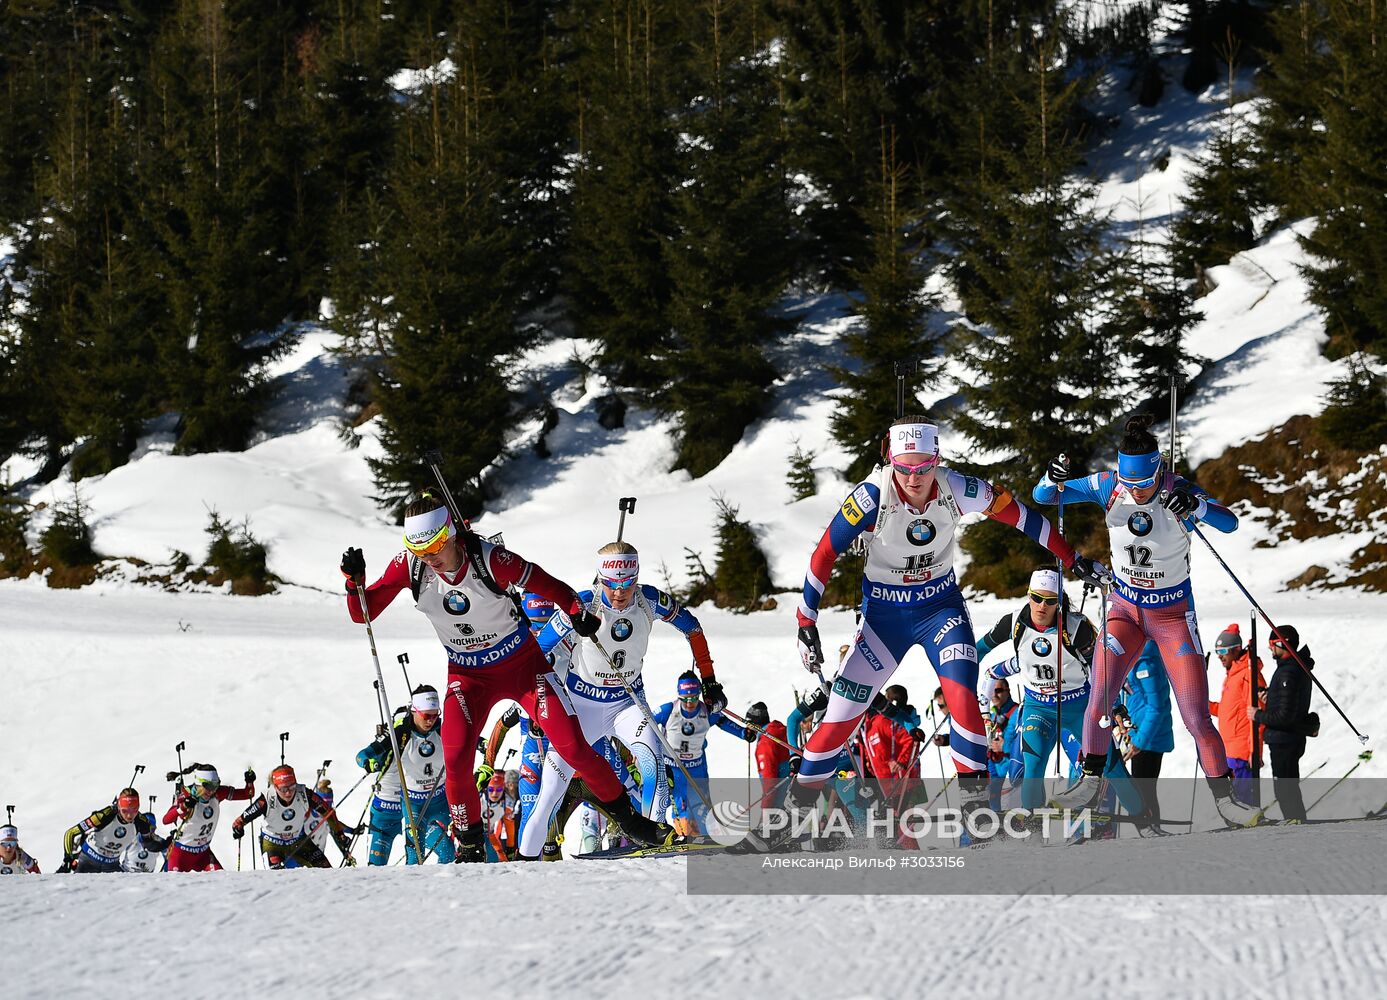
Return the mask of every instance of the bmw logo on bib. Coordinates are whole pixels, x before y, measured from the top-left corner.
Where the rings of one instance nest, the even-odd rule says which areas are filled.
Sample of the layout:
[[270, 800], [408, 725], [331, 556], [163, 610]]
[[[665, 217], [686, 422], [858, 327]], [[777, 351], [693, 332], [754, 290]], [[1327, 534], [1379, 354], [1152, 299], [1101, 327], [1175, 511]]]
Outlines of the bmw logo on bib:
[[1032, 645], [1033, 652], [1040, 657], [1046, 657], [1050, 655], [1053, 650], [1052, 642], [1047, 638], [1042, 636], [1033, 640]]
[[626, 640], [631, 636], [633, 629], [631, 621], [625, 618], [620, 618], [612, 623], [610, 630], [611, 637], [618, 642]]
[[115, 837], [119, 839], [126, 837], [127, 829], [123, 826], [117, 826], [113, 832]]
[[285, 821], [290, 821], [294, 819], [296, 815], [296, 811], [293, 809], [286, 809], [281, 814], [281, 818]]
[[212, 817], [214, 813], [214, 809], [210, 805], [206, 805], [203, 809], [203, 818], [208, 819]]
[[1153, 525], [1153, 518], [1149, 512], [1142, 510], [1138, 510], [1129, 517], [1128, 526], [1131, 533], [1138, 537], [1144, 537], [1152, 531]]
[[443, 600], [444, 607], [447, 612], [454, 615], [462, 615], [467, 613], [470, 607], [470, 603], [463, 591], [453, 590], [445, 594]]
[[929, 519], [920, 518], [912, 522], [907, 529], [907, 537], [911, 544], [918, 546], [924, 546], [929, 544], [936, 538], [936, 528]]
[[695, 724], [689, 721], [684, 721], [681, 726], [681, 731], [682, 735], [694, 735], [696, 729]]
[[435, 746], [432, 741], [428, 740], [418, 742], [417, 747], [419, 755], [423, 757], [431, 757], [435, 751]]

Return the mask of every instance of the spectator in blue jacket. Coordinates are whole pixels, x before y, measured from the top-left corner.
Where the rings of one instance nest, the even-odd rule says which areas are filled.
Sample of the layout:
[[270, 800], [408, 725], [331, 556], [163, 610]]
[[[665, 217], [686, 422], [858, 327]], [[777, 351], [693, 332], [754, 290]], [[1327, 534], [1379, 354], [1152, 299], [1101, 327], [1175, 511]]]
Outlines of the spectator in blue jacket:
[[1149, 825], [1144, 832], [1159, 836], [1165, 834], [1158, 822], [1160, 814], [1157, 792], [1157, 779], [1160, 773], [1164, 754], [1174, 750], [1174, 742], [1170, 686], [1168, 676], [1156, 643], [1148, 640], [1126, 681], [1126, 706], [1132, 725], [1132, 750], [1128, 762], [1131, 775], [1140, 790], [1145, 808], [1143, 814]]

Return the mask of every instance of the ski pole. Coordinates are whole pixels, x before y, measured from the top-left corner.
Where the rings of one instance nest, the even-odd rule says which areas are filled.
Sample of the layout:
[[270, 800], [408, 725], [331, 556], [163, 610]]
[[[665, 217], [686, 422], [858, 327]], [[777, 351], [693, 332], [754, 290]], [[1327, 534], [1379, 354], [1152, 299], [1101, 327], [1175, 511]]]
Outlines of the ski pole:
[[1372, 759], [1372, 750], [1365, 750], [1358, 755], [1358, 761], [1339, 779], [1310, 806], [1306, 810], [1307, 815], [1345, 781], [1364, 763]]
[[[935, 745], [941, 780], [944, 780], [946, 772], [943, 764], [942, 749], [937, 743]], [[936, 705], [932, 698], [927, 713], [933, 722], [936, 715]], [[940, 712], [942, 718], [935, 728], [936, 733], [950, 717], [947, 713]], [[941, 794], [952, 781], [951, 777], [941, 790]], [[948, 805], [947, 796], [944, 803]]]
[[624, 530], [624, 525], [627, 513], [634, 513], [637, 499], [636, 497], [624, 497], [619, 499], [619, 508], [620, 514], [618, 530], [616, 540], [618, 542], [622, 541]]
[[[1065, 569], [1062, 559], [1056, 555], [1056, 564], [1059, 586], [1058, 601], [1056, 611], [1056, 653], [1057, 693], [1055, 705], [1057, 733], [1063, 734], [1062, 715], [1063, 691], [1063, 654], [1065, 623], [1065, 603], [1064, 576]], [[1061, 483], [1056, 495], [1057, 511], [1057, 532], [1063, 540], [1064, 534], [1064, 498], [1065, 484]], [[1057, 779], [1061, 776], [1061, 760], [1064, 755], [1061, 751], [1055, 754]], [[1068, 460], [1066, 455], [1062, 454], [1058, 458], [1068, 469]]]
[[286, 745], [291, 733], [287, 731], [280, 733], [279, 738], [281, 745], [281, 767], [286, 763]]
[[[358, 584], [357, 591], [376, 675], [376, 686], [378, 705], [383, 719], [386, 709], [387, 699], [381, 666], [374, 637], [368, 601], [364, 593], [364, 589]], [[408, 800], [406, 779], [397, 735], [393, 724], [387, 723], [385, 727], [389, 738], [401, 785], [402, 801], [409, 825], [409, 832], [414, 837], [417, 855], [423, 857], [423, 852], [413, 811]]]
[[397, 661], [401, 668], [406, 684], [407, 691], [413, 693], [413, 686], [407, 672], [407, 665], [409, 662], [409, 655], [406, 651], [397, 655]]
[[1366, 744], [1369, 738], [1357, 729], [1332, 696], [1309, 667], [1303, 662], [1297, 651], [1291, 649], [1271, 619], [1205, 536], [1196, 521], [1192, 521], [1192, 530], [1198, 536], [1239, 589], [1255, 611], [1271, 630], [1271, 641], [1279, 642], [1325, 697], [1359, 740], [1360, 744]]
[[145, 771], [145, 766], [142, 764], [135, 765], [133, 774], [127, 786], [133, 788], [137, 777]]
[[792, 746], [788, 743], [769, 733], [763, 728], [738, 715], [729, 709], [724, 708], [721, 713], [734, 722], [758, 733], [775, 744], [787, 750], [793, 755], [802, 756], [802, 751]]
[[429, 449], [424, 452], [423, 456], [443, 492], [445, 501], [453, 518], [467, 531], [472, 531], [470, 523], [461, 513], [441, 471], [442, 455], [440, 449]]

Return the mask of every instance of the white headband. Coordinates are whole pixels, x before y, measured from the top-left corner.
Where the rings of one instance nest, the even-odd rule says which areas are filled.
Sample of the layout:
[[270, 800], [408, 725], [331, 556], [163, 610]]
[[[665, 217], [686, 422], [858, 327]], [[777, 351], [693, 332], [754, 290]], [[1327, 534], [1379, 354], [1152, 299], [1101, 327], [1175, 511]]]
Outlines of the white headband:
[[639, 558], [637, 553], [610, 553], [598, 555], [598, 574], [601, 578], [612, 581], [620, 581], [639, 576]]
[[18, 835], [17, 828], [12, 825], [0, 826], [0, 845], [18, 845]]
[[218, 771], [214, 768], [214, 767], [199, 768], [194, 771], [194, 779], [200, 782], [213, 783], [220, 783]]
[[404, 537], [408, 545], [424, 545], [451, 520], [446, 506], [442, 506], [431, 511], [406, 517], [404, 521]]
[[893, 459], [912, 454], [939, 455], [938, 429], [936, 425], [925, 423], [894, 425], [890, 429], [890, 454]]
[[437, 691], [422, 691], [412, 695], [411, 705], [414, 710], [421, 711], [440, 711], [440, 698]]
[[1030, 591], [1054, 593], [1058, 596], [1061, 592], [1061, 585], [1058, 571], [1053, 569], [1038, 569], [1033, 572], [1030, 579], [1029, 587]]

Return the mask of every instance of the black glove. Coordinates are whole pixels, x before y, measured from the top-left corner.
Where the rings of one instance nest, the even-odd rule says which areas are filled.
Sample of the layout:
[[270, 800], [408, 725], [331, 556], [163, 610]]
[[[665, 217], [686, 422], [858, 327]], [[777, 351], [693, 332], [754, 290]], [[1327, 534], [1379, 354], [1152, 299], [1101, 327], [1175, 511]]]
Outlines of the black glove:
[[588, 612], [584, 609], [577, 612], [576, 616], [570, 616], [575, 631], [584, 638], [590, 638], [596, 635], [601, 626], [601, 618]]
[[244, 825], [238, 816], [233, 822], [231, 826], [231, 833], [234, 840], [240, 840], [244, 835]]
[[950, 745], [950, 735], [945, 732], [934, 735], [932, 742], [937, 746], [944, 747]]
[[256, 773], [253, 769], [248, 767], [244, 772], [243, 776], [245, 784], [252, 784], [256, 779]]
[[348, 548], [343, 554], [340, 567], [342, 573], [354, 587], [358, 581], [364, 581], [365, 571], [364, 552], [358, 548]]
[[1066, 455], [1059, 455], [1050, 462], [1046, 470], [1047, 477], [1057, 485], [1063, 485], [1069, 477], [1069, 461]]
[[829, 700], [828, 693], [820, 687], [815, 689], [802, 700], [799, 707], [802, 716], [816, 714], [825, 710]]
[[799, 755], [792, 755], [789, 761], [789, 770], [792, 775], [798, 775], [803, 761], [803, 757]]
[[1075, 575], [1086, 583], [1094, 586], [1105, 587], [1111, 584], [1111, 572], [1099, 562], [1089, 559], [1076, 553], [1074, 560], [1069, 568]]
[[747, 743], [755, 743], [760, 734], [749, 726], [744, 728], [744, 738]]
[[1176, 517], [1182, 518], [1194, 512], [1199, 505], [1199, 500], [1187, 486], [1180, 486], [1166, 494], [1162, 499], [1162, 505]]
[[56, 873], [70, 873], [72, 870], [72, 866], [76, 858], [72, 855], [68, 855], [63, 858], [62, 862], [58, 868]]
[[728, 702], [721, 685], [715, 678], [710, 676], [702, 681], [703, 698], [711, 713], [719, 712], [726, 707]]
[[1114, 719], [1122, 720], [1130, 723], [1131, 719], [1126, 705], [1118, 704], [1114, 706], [1111, 714]]
[[910, 730], [909, 734], [912, 740], [916, 743], [922, 743], [928, 739], [928, 735], [920, 728], [917, 727]]
[[825, 661], [824, 655], [816, 623], [805, 626], [801, 626], [798, 630], [797, 639], [800, 655], [805, 668], [812, 672], [817, 668], [821, 668]]

